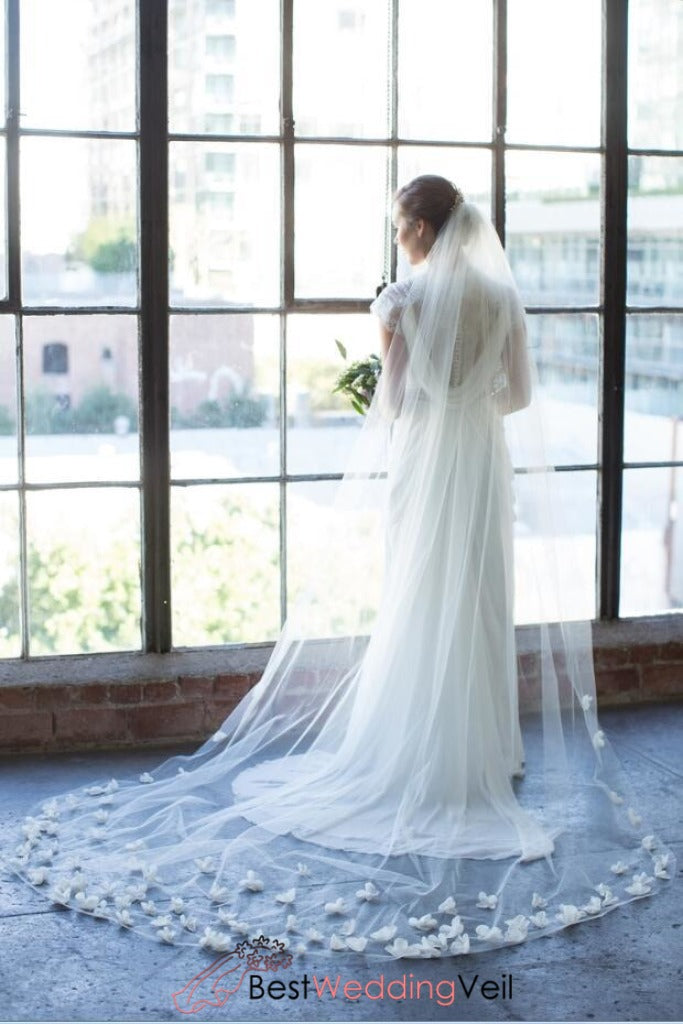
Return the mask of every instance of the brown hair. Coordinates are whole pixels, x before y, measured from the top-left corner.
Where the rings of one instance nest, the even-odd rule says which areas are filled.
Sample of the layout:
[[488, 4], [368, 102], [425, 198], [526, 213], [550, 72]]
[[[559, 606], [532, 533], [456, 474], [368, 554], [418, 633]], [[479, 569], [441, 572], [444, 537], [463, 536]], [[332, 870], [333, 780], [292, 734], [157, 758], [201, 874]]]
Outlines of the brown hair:
[[397, 190], [394, 200], [400, 207], [403, 214], [411, 221], [421, 218], [429, 222], [437, 235], [445, 222], [450, 212], [463, 201], [463, 195], [451, 182], [441, 176], [427, 174], [418, 176]]

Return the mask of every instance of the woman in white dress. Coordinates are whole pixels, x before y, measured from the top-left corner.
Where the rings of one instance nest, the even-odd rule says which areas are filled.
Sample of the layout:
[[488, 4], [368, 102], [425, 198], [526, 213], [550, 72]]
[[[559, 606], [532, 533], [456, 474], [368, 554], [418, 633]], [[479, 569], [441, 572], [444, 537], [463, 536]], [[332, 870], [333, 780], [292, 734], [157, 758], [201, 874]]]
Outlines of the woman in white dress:
[[[194, 755], [173, 757], [139, 779], [109, 780], [62, 795], [34, 810], [6, 852], [10, 868], [52, 900], [160, 941], [226, 951], [245, 938], [265, 936], [300, 955], [354, 951], [371, 958], [461, 955], [548, 934], [655, 891], [672, 875], [673, 857], [637, 814], [596, 715], [590, 623], [571, 621], [563, 614], [563, 585], [555, 556], [553, 472], [543, 454], [535, 369], [528, 347], [523, 307], [492, 224], [446, 179], [423, 175], [398, 191], [394, 211], [398, 241], [419, 273], [384, 290], [372, 307], [381, 321], [383, 366], [380, 382], [337, 495], [339, 538], [351, 540], [372, 521], [364, 548], [385, 566], [370, 636], [364, 607], [340, 629], [334, 589], [311, 589], [290, 615], [259, 683]], [[535, 675], [528, 681], [533, 713], [520, 731], [514, 617], [513, 452], [515, 465], [531, 471], [525, 500], [540, 525], [536, 555], [517, 584], [534, 589], [545, 617], [537, 626]]]

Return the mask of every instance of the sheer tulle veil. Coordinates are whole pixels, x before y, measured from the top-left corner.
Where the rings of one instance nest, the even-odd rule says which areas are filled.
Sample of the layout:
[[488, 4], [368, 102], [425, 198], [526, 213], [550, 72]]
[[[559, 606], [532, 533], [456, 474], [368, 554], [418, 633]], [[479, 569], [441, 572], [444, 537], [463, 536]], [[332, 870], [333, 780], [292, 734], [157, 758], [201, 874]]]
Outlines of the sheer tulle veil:
[[[7, 866], [49, 899], [158, 941], [220, 951], [264, 935], [304, 958], [358, 952], [371, 959], [462, 955], [543, 936], [664, 888], [674, 872], [674, 858], [630, 796], [627, 780], [598, 721], [590, 622], [572, 619], [566, 596], [583, 560], [571, 557], [572, 533], [545, 448], [543, 408], [522, 303], [491, 222], [469, 202], [457, 201], [440, 231], [421, 272], [382, 293], [372, 309], [395, 332], [373, 402], [362, 424], [334, 503], [321, 528], [355, 582], [353, 600], [342, 601], [334, 579], [318, 577], [315, 563], [258, 683], [195, 754], [171, 758], [141, 777], [101, 779], [36, 806], [2, 850]], [[515, 594], [524, 593], [538, 611], [520, 672], [514, 625]], [[532, 538], [520, 563], [512, 555], [521, 533]]]

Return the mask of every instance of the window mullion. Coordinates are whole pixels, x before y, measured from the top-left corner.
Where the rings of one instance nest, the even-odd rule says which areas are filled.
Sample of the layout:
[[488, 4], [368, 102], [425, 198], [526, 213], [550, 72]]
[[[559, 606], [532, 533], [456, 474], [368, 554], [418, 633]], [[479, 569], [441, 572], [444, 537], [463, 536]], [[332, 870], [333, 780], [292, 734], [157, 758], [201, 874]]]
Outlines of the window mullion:
[[492, 219], [502, 245], [505, 246], [505, 146], [507, 111], [507, 0], [493, 0], [493, 46], [494, 50], [493, 75], [493, 122], [492, 127], [493, 141], [492, 164]]
[[143, 650], [161, 653], [171, 650], [170, 527], [169, 385], [168, 186], [167, 75], [167, 0], [139, 4], [139, 166], [140, 188], [139, 220], [140, 224], [140, 349], [142, 500], [142, 595]]
[[599, 522], [597, 551], [598, 587], [598, 613], [600, 619], [616, 619], [619, 611], [621, 519], [622, 514], [625, 359], [625, 342], [627, 194], [628, 188], [627, 119], [628, 8], [621, 0], [603, 0], [603, 82], [602, 137], [604, 147], [602, 225], [603, 240], [602, 285], [603, 318], [602, 341], [600, 348], [600, 414], [598, 496]]

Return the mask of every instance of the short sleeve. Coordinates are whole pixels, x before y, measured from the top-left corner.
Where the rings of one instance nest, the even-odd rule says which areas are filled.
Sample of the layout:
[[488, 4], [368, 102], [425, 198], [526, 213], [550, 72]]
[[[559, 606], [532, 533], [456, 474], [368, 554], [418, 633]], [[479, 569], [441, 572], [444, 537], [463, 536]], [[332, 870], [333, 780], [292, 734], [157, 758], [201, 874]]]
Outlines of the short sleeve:
[[390, 283], [370, 305], [370, 312], [376, 315], [387, 328], [392, 331], [396, 329], [406, 302], [409, 289], [409, 281]]

